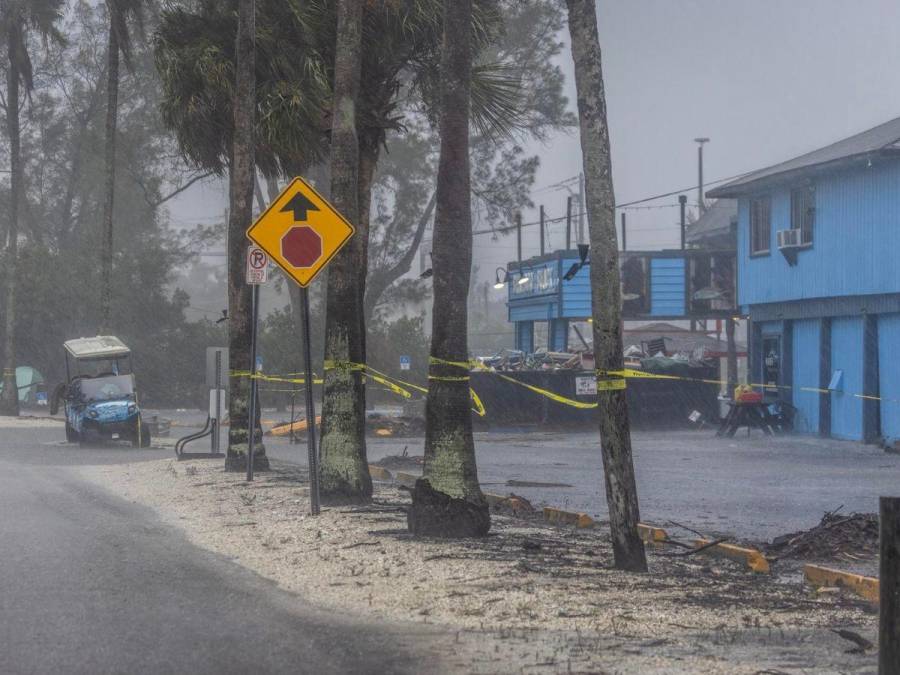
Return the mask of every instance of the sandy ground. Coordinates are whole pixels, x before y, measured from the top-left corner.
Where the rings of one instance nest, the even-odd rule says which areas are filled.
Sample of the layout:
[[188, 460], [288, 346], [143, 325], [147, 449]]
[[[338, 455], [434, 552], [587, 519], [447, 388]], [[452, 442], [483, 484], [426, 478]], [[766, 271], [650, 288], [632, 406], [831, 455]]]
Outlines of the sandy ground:
[[407, 493], [391, 484], [379, 484], [373, 506], [324, 509], [320, 517], [309, 517], [305, 471], [273, 461], [274, 470], [247, 484], [240, 475], [224, 473], [219, 462], [180, 462], [164, 460], [123, 465], [80, 468], [81, 474], [125, 498], [154, 508], [165, 521], [180, 528], [192, 541], [238, 562], [308, 601], [346, 613], [363, 614], [393, 622], [431, 624], [456, 632], [458, 653], [444, 656], [452, 672], [779, 673], [875, 672], [875, 654], [846, 652], [856, 646], [834, 635], [833, 629], [853, 630], [874, 643], [878, 616], [864, 603], [835, 592], [817, 593], [803, 586], [795, 573], [782, 578], [754, 575], [735, 563], [698, 556], [676, 557], [677, 549], [651, 550], [649, 575], [626, 574], [612, 570], [612, 555], [605, 527], [580, 532], [494, 515], [492, 535], [480, 541], [449, 542], [411, 538], [406, 530]]

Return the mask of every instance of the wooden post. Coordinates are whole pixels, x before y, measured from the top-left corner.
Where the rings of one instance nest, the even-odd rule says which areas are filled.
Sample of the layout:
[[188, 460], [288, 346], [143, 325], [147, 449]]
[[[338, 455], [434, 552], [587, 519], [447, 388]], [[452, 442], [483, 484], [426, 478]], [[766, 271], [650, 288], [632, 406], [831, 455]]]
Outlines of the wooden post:
[[880, 497], [880, 601], [879, 644], [879, 675], [900, 675], [900, 498], [890, 497]]

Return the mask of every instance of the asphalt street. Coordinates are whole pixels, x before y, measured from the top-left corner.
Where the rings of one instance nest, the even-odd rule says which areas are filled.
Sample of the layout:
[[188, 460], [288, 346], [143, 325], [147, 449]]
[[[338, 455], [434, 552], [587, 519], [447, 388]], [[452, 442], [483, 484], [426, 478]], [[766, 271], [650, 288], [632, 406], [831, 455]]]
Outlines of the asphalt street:
[[[126, 446], [86, 449], [60, 443], [61, 428], [0, 430], [0, 674], [35, 673], [364, 673], [419, 672], [414, 658], [388, 628], [325, 613], [233, 563], [189, 544], [175, 529], [163, 525], [149, 510], [117, 498], [79, 479], [73, 468], [83, 464], [103, 464], [171, 456], [171, 450], [135, 450]], [[418, 649], [428, 642], [426, 635], [415, 635]]]
[[[708, 534], [751, 541], [767, 541], [779, 535], [815, 526], [825, 512], [841, 507], [843, 513], [860, 512], [878, 513], [878, 496], [900, 496], [900, 455], [886, 453], [876, 446], [803, 435], [764, 437], [759, 431], [749, 436], [743, 432], [732, 438], [717, 438], [713, 429], [699, 431], [633, 432], [633, 450], [642, 519], [662, 526], [674, 520]], [[505, 494], [512, 492], [524, 496], [537, 505], [552, 505], [607, 518], [599, 435], [592, 431], [553, 431], [534, 428], [475, 433], [479, 478], [484, 490]], [[369, 461], [407, 452], [411, 455], [423, 454], [424, 438], [369, 438], [367, 444]], [[292, 446], [282, 439], [266, 437], [267, 451], [272, 458], [306, 464], [305, 441]], [[547, 487], [508, 485], [509, 481], [558, 484]]]

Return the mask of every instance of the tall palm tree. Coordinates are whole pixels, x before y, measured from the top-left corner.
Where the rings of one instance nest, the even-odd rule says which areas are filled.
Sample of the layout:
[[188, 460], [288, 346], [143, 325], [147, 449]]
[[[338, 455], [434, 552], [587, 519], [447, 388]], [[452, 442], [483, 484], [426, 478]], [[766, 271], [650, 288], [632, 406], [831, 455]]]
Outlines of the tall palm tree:
[[[230, 202], [228, 232], [228, 317], [229, 357], [232, 368], [246, 372], [255, 370], [251, 354], [250, 336], [252, 331], [251, 288], [245, 281], [243, 273], [247, 244], [246, 231], [252, 221], [252, 207], [255, 179], [256, 61], [256, 0], [238, 0], [238, 14], [233, 109], [234, 129], [229, 171], [229, 192]], [[231, 381], [231, 392], [229, 402], [229, 440], [226, 461], [226, 470], [239, 471], [246, 467], [250, 436], [257, 433], [257, 421], [249, 419], [251, 386], [247, 378], [236, 378]], [[255, 470], [267, 470], [269, 465], [264, 446], [259, 442], [253, 461]]]
[[34, 89], [33, 68], [27, 44], [28, 31], [34, 31], [45, 39], [63, 43], [64, 39], [56, 26], [62, 18], [64, 0], [6, 0], [0, 4], [0, 39], [5, 40], [7, 53], [7, 87], [6, 114], [7, 130], [10, 146], [10, 199], [6, 254], [5, 334], [3, 350], [3, 388], [0, 397], [0, 415], [17, 416], [19, 411], [17, 386], [15, 377], [16, 359], [15, 339], [16, 317], [16, 293], [18, 246], [18, 209], [22, 198], [23, 184], [19, 112], [20, 100], [20, 86], [24, 86], [26, 94]]
[[109, 19], [107, 65], [107, 110], [105, 126], [105, 175], [101, 257], [101, 333], [110, 330], [111, 275], [113, 256], [113, 218], [115, 179], [115, 166], [120, 56], [124, 58], [127, 69], [132, 69], [132, 42], [129, 24], [134, 22], [142, 34], [143, 30], [143, 5], [145, 0], [106, 0]]
[[445, 0], [440, 93], [440, 151], [432, 248], [434, 305], [429, 376], [430, 381], [426, 405], [426, 432], [424, 477], [417, 482], [408, 516], [409, 527], [412, 533], [430, 536], [484, 536], [491, 526], [488, 506], [480, 489], [477, 474], [470, 405], [467, 333], [467, 298], [470, 282], [472, 258], [472, 233], [469, 140], [472, 63], [472, 0]]
[[[365, 363], [364, 343], [365, 333], [358, 321], [363, 312], [359, 287], [366, 275], [361, 270], [368, 235], [367, 220], [353, 238], [331, 263], [328, 272], [325, 360], [333, 365], [325, 373], [322, 420], [323, 424], [321, 446], [321, 496], [325, 503], [369, 501], [372, 494], [372, 483], [368, 468], [365, 445], [365, 392], [361, 371], [349, 364]], [[368, 201], [360, 200], [360, 145], [357, 129], [357, 104], [360, 90], [363, 5], [362, 0], [337, 0], [337, 28], [334, 61], [331, 148], [331, 198], [338, 210], [352, 223], [360, 223], [360, 207], [368, 209]]]
[[621, 325], [621, 293], [615, 219], [615, 202], [612, 178], [609, 134], [595, 0], [567, 0], [569, 30], [574, 61], [591, 251], [591, 287], [595, 362], [600, 379], [598, 390], [598, 413], [606, 491], [616, 568], [646, 573], [647, 565], [643, 542], [638, 535], [639, 510], [633, 463], [627, 403], [623, 378], [605, 374], [623, 370], [624, 364]]
[[[402, 128], [402, 117], [397, 110], [397, 100], [413, 88], [431, 110], [436, 110], [440, 80], [439, 59], [442, 24], [441, 0], [403, 0], [362, 3], [363, 64], [355, 115], [359, 147], [357, 236], [346, 254], [355, 262], [341, 276], [330, 274], [342, 287], [338, 295], [360, 309], [352, 319], [344, 314], [333, 293], [327, 313], [332, 326], [329, 352], [331, 360], [363, 362], [365, 357], [363, 311], [369, 206], [374, 169], [386, 131]], [[331, 0], [259, 0], [257, 44], [259, 131], [256, 141], [256, 165], [266, 177], [300, 172], [318, 162], [328, 149], [330, 111], [337, 37], [336, 3]], [[221, 174], [229, 163], [230, 141], [235, 132], [232, 119], [235, 1], [199, 0], [194, 9], [175, 8], [165, 11], [155, 41], [157, 64], [163, 85], [163, 119], [174, 130], [184, 153], [192, 162]], [[368, 478], [364, 434], [364, 391], [358, 384], [358, 373], [336, 378], [333, 371], [328, 381], [339, 386], [327, 388], [322, 442], [324, 475], [343, 475], [335, 484], [345, 494], [352, 485], [361, 490], [354, 498], [366, 499]], [[482, 130], [500, 133], [517, 122], [518, 83], [485, 66], [473, 71], [473, 123]], [[477, 44], [487, 43], [498, 28], [498, 17], [493, 11], [494, 0], [479, 0], [470, 27]], [[347, 413], [333, 415], [338, 406]]]

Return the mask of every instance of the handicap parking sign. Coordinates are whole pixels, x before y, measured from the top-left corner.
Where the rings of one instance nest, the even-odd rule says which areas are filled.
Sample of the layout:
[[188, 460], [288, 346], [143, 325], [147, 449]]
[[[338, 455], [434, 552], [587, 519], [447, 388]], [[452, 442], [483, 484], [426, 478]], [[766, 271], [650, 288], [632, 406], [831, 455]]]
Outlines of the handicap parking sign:
[[404, 355], [400, 357], [400, 370], [410, 370], [411, 366], [411, 357]]

